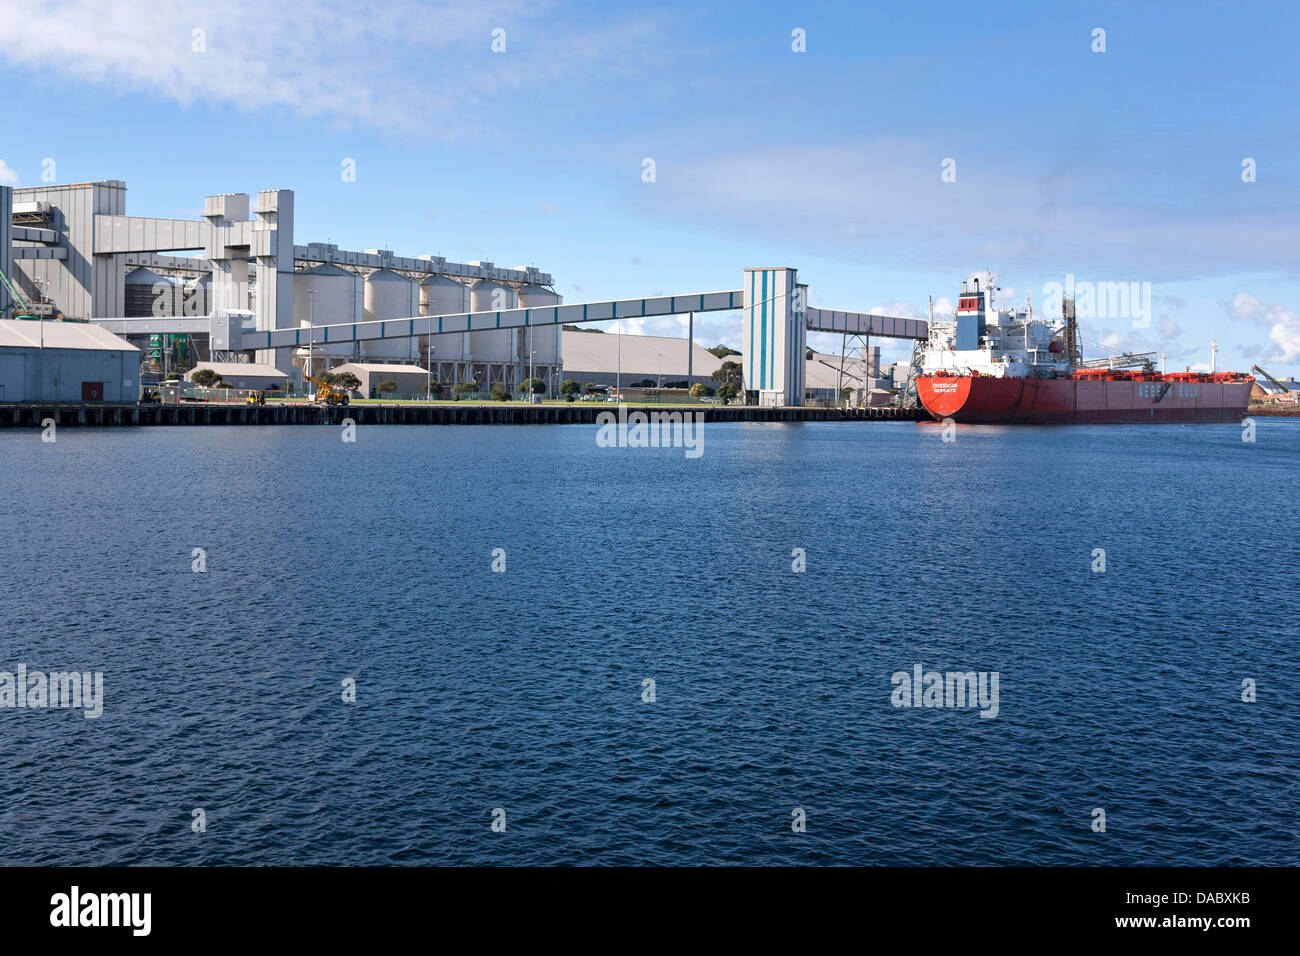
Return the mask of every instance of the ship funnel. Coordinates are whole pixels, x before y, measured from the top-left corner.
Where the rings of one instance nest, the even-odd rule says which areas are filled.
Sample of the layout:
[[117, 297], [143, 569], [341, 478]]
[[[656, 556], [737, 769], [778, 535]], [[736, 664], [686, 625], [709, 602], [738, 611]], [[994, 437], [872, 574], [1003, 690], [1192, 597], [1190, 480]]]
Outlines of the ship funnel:
[[978, 293], [979, 291], [979, 279], [975, 277], [974, 282], [974, 291]]

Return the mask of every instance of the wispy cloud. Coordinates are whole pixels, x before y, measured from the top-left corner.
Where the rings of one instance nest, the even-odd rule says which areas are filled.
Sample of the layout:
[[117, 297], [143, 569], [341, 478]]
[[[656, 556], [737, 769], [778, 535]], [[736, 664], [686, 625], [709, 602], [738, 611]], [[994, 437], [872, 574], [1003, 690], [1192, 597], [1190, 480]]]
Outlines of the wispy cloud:
[[1266, 357], [1268, 361], [1289, 364], [1300, 360], [1300, 313], [1278, 304], [1268, 305], [1249, 293], [1237, 293], [1229, 307], [1230, 314], [1235, 318], [1268, 327], [1270, 340], [1276, 348], [1275, 352]]
[[[475, 110], [522, 91], [532, 100], [545, 87], [603, 64], [610, 70], [634, 69], [645, 60], [656, 25], [640, 14], [610, 22], [553, 29], [553, 5], [545, 0], [482, 0], [473, 4], [395, 0], [373, 6], [337, 0], [302, 0], [287, 7], [253, 0], [228, 0], [219, 4], [189, 0], [160, 4], [147, 0], [52, 0], [46, 4], [0, 0], [0, 62], [44, 70], [54, 63], [60, 76], [122, 92], [145, 92], [183, 106], [199, 103], [232, 104], [249, 111], [283, 108], [299, 116], [341, 126], [357, 126], [446, 137], [482, 134], [489, 121]], [[493, 30], [504, 30], [505, 52], [493, 53]]]
[[948, 148], [939, 140], [894, 137], [857, 142], [818, 142], [746, 147], [659, 163], [656, 191], [636, 200], [641, 212], [722, 232], [771, 236], [818, 255], [874, 263], [973, 268], [989, 265], [1004, 272], [1057, 274], [1071, 271], [1115, 278], [1161, 280], [1235, 271], [1287, 269], [1300, 238], [1294, 195], [1235, 192], [1230, 171], [1213, 191], [1188, 195], [1180, 202], [1147, 198], [1147, 177], [1165, 177], [1163, 170], [1116, 169], [1104, 163], [1043, 172], [1042, 163], [1018, 158], [1015, 150], [957, 157], [955, 182], [942, 182], [940, 172]]
[[18, 174], [2, 159], [0, 159], [0, 185], [13, 186], [17, 186], [20, 181]]

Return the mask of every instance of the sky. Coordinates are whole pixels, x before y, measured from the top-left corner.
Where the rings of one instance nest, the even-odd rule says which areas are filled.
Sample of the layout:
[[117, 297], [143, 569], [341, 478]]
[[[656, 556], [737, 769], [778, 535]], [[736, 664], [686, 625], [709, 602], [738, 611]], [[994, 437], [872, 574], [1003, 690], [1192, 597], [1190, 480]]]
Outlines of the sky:
[[[128, 215], [199, 218], [206, 195], [286, 187], [295, 190], [295, 241], [537, 267], [552, 274], [566, 303], [740, 288], [745, 266], [797, 267], [814, 306], [913, 316], [950, 308], [967, 274], [989, 268], [999, 276], [1001, 302], [1042, 301], [1050, 283], [1127, 283], [1150, 290], [1150, 310], [1079, 317], [1090, 357], [1121, 349], [1165, 353], [1170, 368], [1207, 368], [1215, 338], [1220, 370], [1262, 365], [1279, 377], [1300, 375], [1300, 154], [1300, 8], [1290, 3], [718, 3], [388, 2], [136, 2], [132, 0], [0, 0], [0, 80], [14, 105], [0, 153], [0, 184], [126, 180]], [[739, 313], [697, 316], [696, 341], [740, 345]], [[624, 331], [686, 336], [686, 316], [625, 322]], [[838, 352], [838, 336], [811, 334], [810, 346]], [[882, 339], [887, 361], [910, 347]]]

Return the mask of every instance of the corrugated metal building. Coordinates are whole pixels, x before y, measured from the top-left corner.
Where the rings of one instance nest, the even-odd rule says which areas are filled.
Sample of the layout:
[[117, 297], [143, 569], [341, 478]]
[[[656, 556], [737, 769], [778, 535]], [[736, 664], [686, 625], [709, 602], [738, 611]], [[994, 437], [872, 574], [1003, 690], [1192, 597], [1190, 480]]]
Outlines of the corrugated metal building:
[[186, 381], [192, 381], [195, 374], [204, 369], [211, 369], [236, 388], [264, 390], [273, 387], [284, 389], [291, 377], [272, 365], [260, 363], [216, 362], [199, 362], [194, 369], [186, 373], [184, 377]]
[[93, 324], [73, 322], [14, 320], [0, 320], [0, 402], [137, 402], [139, 394], [140, 351], [125, 340]]
[[[421, 366], [408, 364], [345, 363], [330, 370], [332, 374], [352, 373], [362, 382], [361, 387], [352, 394], [365, 398], [378, 397], [375, 391], [376, 386], [382, 381], [391, 380], [398, 386], [391, 396], [398, 398], [421, 396], [425, 395], [429, 377], [428, 371]], [[438, 383], [434, 380], [435, 388]]]
[[688, 344], [686, 339], [670, 337], [576, 331], [565, 329], [563, 333], [563, 371], [560, 379], [573, 379], [583, 384], [615, 385], [621, 364], [621, 384], [626, 385], [646, 379], [669, 381], [685, 381], [716, 385], [710, 375], [721, 367], [722, 361], [697, 343], [690, 343], [691, 373], [688, 380]]

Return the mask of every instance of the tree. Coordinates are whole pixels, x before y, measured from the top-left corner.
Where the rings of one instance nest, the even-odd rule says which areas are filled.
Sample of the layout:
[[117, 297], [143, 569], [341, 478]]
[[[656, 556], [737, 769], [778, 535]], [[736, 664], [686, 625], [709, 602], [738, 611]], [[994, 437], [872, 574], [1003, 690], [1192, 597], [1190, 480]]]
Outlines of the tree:
[[577, 395], [581, 390], [581, 386], [576, 380], [568, 379], [562, 382], [559, 388], [560, 395], [564, 396]]
[[691, 387], [689, 393], [692, 398], [699, 399], [712, 396], [715, 392], [712, 388], [702, 383], [697, 383]]
[[223, 380], [219, 380], [214, 387], [220, 389], [232, 389], [235, 387], [227, 381]]
[[721, 359], [728, 355], [739, 355], [743, 353], [720, 344], [707, 350], [716, 357]]
[[533, 394], [544, 394], [546, 391], [546, 384], [541, 378], [529, 378], [521, 382], [517, 390], [521, 392], [530, 392]]
[[731, 361], [724, 361], [718, 370], [712, 373], [711, 380], [732, 384], [739, 384], [743, 379], [743, 367], [742, 363]]
[[511, 400], [510, 392], [500, 383], [494, 383], [491, 387], [490, 393], [492, 398], [499, 401], [506, 402]]
[[718, 388], [716, 393], [718, 398], [725, 402], [729, 402], [739, 394], [740, 390], [734, 383], [724, 383]]
[[212, 387], [222, 379], [213, 369], [207, 368], [202, 368], [194, 372], [191, 377], [191, 381], [196, 385], [203, 387]]
[[460, 382], [453, 387], [453, 393], [457, 395], [463, 395], [469, 393], [476, 392], [478, 387], [476, 382]]
[[[361, 380], [354, 374], [350, 372], [342, 372], [344, 373], [332, 374], [326, 373], [322, 378], [329, 384], [347, 391], [352, 391], [359, 390], [362, 385]], [[379, 390], [382, 390], [382, 385], [391, 383], [380, 383]]]
[[380, 381], [375, 387], [376, 392], [383, 394], [384, 393], [391, 393], [397, 391], [397, 383], [391, 379]]

